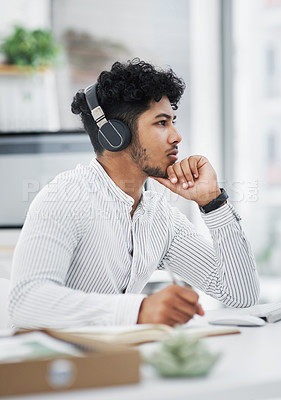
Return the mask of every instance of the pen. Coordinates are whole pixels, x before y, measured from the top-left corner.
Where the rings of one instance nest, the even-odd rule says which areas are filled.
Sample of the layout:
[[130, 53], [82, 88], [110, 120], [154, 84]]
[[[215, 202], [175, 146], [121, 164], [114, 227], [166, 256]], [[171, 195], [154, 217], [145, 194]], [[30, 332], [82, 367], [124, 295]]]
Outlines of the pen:
[[[192, 288], [189, 284], [185, 282], [181, 282], [177, 280], [169, 265], [166, 261], [163, 260], [163, 265], [165, 269], [168, 273], [173, 283], [174, 284], [185, 287]], [[202, 309], [201, 305], [197, 304], [197, 309], [196, 313], [200, 315], [204, 315], [204, 311]], [[200, 313], [197, 311], [200, 310]], [[203, 313], [203, 314], [201, 313], [202, 311]]]
[[174, 285], [175, 284], [181, 286], [183, 285], [176, 279], [176, 278], [169, 265], [166, 261], [163, 261], [163, 265], [165, 269], [169, 275]]
[[166, 271], [169, 275], [173, 283], [174, 284], [185, 287], [187, 287], [191, 288], [191, 285], [187, 284], [189, 283], [179, 281], [177, 280], [168, 263], [166, 263], [168, 262], [163, 260], [163, 265]]

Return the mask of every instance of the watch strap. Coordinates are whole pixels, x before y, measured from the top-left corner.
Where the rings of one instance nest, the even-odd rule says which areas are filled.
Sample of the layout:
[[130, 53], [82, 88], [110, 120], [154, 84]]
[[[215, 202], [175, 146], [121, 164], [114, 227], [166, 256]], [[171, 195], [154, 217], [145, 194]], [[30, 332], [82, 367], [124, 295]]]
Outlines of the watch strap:
[[215, 210], [217, 209], [224, 204], [229, 196], [227, 195], [226, 191], [222, 188], [220, 188], [221, 192], [221, 194], [216, 198], [211, 201], [205, 205], [203, 206], [199, 206], [200, 211], [205, 214]]

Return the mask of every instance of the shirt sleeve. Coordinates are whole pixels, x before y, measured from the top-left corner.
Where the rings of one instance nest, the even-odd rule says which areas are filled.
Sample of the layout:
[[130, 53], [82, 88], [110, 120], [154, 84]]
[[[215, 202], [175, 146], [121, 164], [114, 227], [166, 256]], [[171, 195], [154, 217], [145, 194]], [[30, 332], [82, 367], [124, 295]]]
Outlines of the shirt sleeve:
[[241, 219], [231, 204], [228, 203], [218, 209], [206, 214], [201, 213], [204, 220], [210, 232], [213, 243], [209, 243], [205, 238], [197, 233], [193, 225], [189, 222], [185, 216], [174, 210], [173, 218], [175, 226], [175, 235], [168, 251], [165, 257], [169, 263], [172, 270], [188, 283], [225, 304], [234, 307], [249, 307], [257, 302], [259, 295], [259, 281], [254, 257], [249, 244], [241, 227], [240, 222]]
[[[81, 204], [88, 201], [87, 191], [79, 188], [75, 182], [65, 182], [56, 187], [43, 189], [31, 206], [14, 253], [12, 272], [12, 288], [9, 301], [10, 324], [14, 327], [21, 328], [62, 328], [92, 325], [128, 325], [136, 323], [141, 302], [145, 296], [132, 294], [110, 294], [88, 293], [70, 288], [65, 286], [66, 276], [76, 247], [87, 224], [88, 215], [82, 214]], [[79, 189], [79, 196], [76, 195]]]

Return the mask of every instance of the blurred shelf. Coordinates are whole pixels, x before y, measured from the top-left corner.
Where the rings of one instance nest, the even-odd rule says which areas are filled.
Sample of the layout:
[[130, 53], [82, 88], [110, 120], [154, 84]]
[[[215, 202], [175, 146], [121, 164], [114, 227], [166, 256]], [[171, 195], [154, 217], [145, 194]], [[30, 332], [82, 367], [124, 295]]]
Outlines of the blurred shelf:
[[37, 73], [44, 73], [50, 70], [50, 68], [42, 68], [44, 67], [36, 68], [25, 66], [21, 66], [5, 64], [0, 64], [0, 74], [3, 75], [27, 75]]

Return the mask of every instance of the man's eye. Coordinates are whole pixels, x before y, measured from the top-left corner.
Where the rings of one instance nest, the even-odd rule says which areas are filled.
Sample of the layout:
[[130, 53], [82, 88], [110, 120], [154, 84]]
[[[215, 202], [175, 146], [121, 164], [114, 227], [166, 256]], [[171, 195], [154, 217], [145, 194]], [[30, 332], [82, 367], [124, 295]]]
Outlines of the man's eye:
[[164, 126], [165, 126], [167, 121], [165, 120], [161, 120], [163, 121], [159, 121], [158, 124]]

